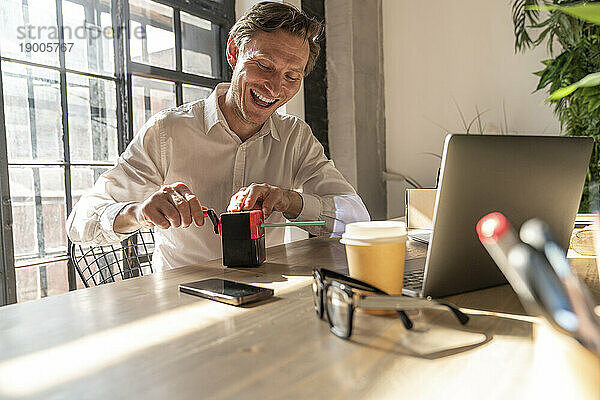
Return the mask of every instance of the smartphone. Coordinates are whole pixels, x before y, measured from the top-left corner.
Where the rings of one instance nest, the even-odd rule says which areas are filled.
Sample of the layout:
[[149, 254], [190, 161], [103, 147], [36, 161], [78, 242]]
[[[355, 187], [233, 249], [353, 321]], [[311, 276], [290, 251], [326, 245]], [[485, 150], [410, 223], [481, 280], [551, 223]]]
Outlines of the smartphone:
[[273, 289], [264, 288], [227, 280], [216, 278], [209, 279], [183, 284], [179, 284], [179, 289], [181, 292], [202, 297], [232, 305], [240, 305], [265, 299], [274, 295]]

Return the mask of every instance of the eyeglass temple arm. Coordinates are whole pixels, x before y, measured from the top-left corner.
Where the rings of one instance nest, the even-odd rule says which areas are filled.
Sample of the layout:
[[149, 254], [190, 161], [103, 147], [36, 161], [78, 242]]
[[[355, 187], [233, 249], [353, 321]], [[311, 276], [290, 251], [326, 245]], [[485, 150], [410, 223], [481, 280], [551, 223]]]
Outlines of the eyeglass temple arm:
[[414, 324], [413, 323], [405, 312], [406, 311], [401, 310], [397, 310], [397, 313], [403, 324], [406, 329], [409, 330], [413, 328], [414, 326]]
[[384, 309], [407, 310], [417, 310], [425, 308], [432, 309], [449, 309], [456, 317], [463, 326], [469, 321], [469, 317], [452, 304], [444, 301], [419, 299], [415, 298], [410, 298], [402, 296], [388, 296], [366, 295], [358, 295], [357, 293], [355, 300], [356, 307], [366, 309]]
[[383, 294], [385, 294], [385, 292], [367, 283], [354, 278], [348, 276], [338, 272], [323, 268], [321, 268], [320, 271], [323, 279], [329, 278], [333, 278], [344, 283], [350, 283], [356, 288], [360, 290], [367, 290]]
[[454, 305], [450, 303], [446, 302], [442, 300], [436, 300], [437, 303], [448, 308], [456, 317], [462, 325], [463, 325], [467, 324], [469, 320], [469, 316], [465, 314], [461, 311]]

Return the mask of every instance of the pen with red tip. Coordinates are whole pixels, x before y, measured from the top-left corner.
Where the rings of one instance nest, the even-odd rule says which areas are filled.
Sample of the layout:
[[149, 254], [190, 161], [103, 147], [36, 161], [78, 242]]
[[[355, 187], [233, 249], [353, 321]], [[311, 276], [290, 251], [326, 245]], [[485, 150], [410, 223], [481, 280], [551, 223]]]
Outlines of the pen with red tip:
[[554, 327], [571, 336], [576, 336], [580, 321], [574, 310], [566, 292], [559, 279], [544, 256], [528, 245], [521, 242], [505, 217], [500, 213], [493, 213], [487, 215], [480, 220], [477, 226], [477, 231], [481, 241], [510, 283], [528, 312], [533, 315], [543, 315]]
[[[274, 222], [270, 223], [266, 222], [260, 222], [260, 228], [273, 227], [281, 227], [294, 226], [298, 227], [307, 226], [322, 226], [327, 223], [324, 221], [296, 221], [292, 222]], [[205, 218], [209, 218], [213, 224], [215, 235], [220, 233], [219, 227], [220, 219], [213, 208], [202, 207], [203, 214]]]
[[504, 215], [498, 212], [493, 212], [481, 218], [477, 224], [476, 229], [481, 242], [507, 279], [521, 300], [528, 312], [534, 314], [542, 314], [529, 285], [525, 270], [517, 269], [510, 265], [509, 260], [509, 256], [510, 250], [521, 243], [516, 233], [507, 219]]
[[564, 287], [573, 309], [578, 318], [578, 324], [575, 337], [588, 348], [600, 354], [600, 320], [594, 311], [595, 304], [587, 288], [572, 271], [569, 262], [560, 246], [555, 242], [547, 224], [538, 219], [531, 219], [524, 223], [520, 231], [520, 237], [523, 241], [544, 254]]

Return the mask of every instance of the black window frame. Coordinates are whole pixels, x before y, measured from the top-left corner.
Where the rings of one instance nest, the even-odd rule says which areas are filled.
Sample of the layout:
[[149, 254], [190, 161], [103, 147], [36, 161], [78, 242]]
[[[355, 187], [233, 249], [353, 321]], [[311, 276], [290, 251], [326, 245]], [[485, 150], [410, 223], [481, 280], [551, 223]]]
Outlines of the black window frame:
[[[125, 120], [133, 122], [133, 108], [132, 77], [134, 76], [171, 82], [175, 84], [176, 105], [183, 105], [183, 84], [189, 84], [213, 89], [218, 83], [231, 80], [231, 72], [225, 57], [225, 48], [229, 32], [235, 21], [235, 4], [233, 0], [208, 1], [204, 0], [151, 0], [174, 9], [173, 20], [175, 39], [176, 70], [131, 61], [130, 40], [127, 40], [123, 43], [126, 62], [125, 77], [127, 96], [127, 110], [123, 110]], [[220, 26], [220, 47], [221, 60], [220, 77], [215, 78], [183, 72], [182, 53], [181, 11], [210, 21]], [[130, 29], [129, 0], [124, 0], [124, 9], [122, 15], [125, 19], [118, 22], [117, 26], [121, 26], [126, 33], [123, 37], [130, 38]], [[122, 142], [129, 143], [135, 134], [133, 130], [133, 123], [128, 123], [127, 135]]]

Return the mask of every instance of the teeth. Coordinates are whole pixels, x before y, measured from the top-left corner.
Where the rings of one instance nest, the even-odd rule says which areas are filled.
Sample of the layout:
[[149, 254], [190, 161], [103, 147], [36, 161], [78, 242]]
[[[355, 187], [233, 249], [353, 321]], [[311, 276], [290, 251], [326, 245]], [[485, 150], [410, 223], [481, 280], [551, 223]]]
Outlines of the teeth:
[[258, 98], [262, 101], [266, 103], [271, 104], [275, 102], [277, 100], [275, 99], [270, 99], [260, 95], [260, 94], [253, 89], [251, 89], [251, 92]]

